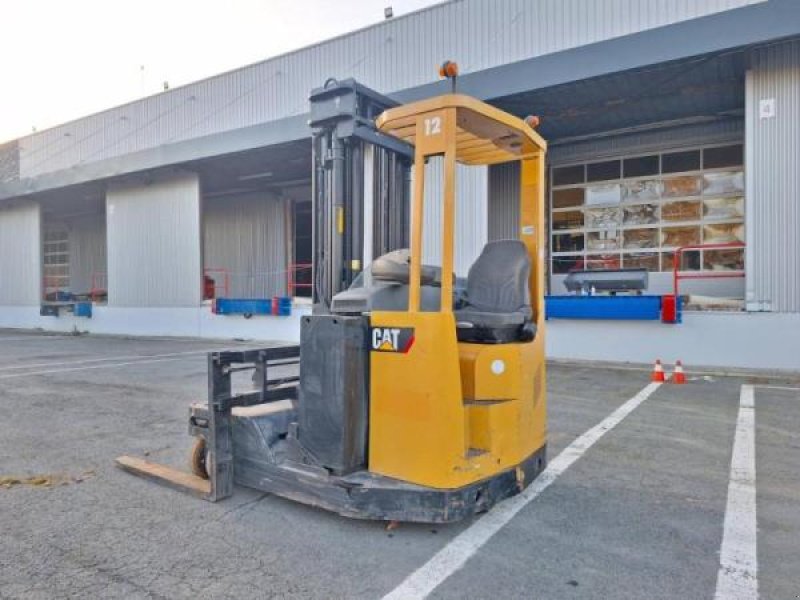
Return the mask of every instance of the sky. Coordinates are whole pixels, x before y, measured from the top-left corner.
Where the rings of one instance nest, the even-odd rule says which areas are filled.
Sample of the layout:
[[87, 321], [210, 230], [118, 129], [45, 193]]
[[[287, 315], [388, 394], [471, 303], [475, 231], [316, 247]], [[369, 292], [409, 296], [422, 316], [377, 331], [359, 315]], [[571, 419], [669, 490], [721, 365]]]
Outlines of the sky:
[[442, 1], [438, 0], [2, 0], [0, 28], [0, 143], [11, 139], [161, 91], [166, 80], [172, 88], [289, 51], [384, 20], [384, 7], [392, 5], [395, 17]]

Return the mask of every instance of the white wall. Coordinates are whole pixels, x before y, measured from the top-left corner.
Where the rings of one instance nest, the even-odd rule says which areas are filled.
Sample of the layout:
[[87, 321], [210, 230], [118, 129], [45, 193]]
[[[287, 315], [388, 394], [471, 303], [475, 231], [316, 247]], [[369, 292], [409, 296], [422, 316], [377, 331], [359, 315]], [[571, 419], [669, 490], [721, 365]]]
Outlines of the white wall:
[[0, 209], [0, 305], [13, 306], [36, 306], [38, 310], [41, 300], [41, 217], [39, 204], [27, 202], [14, 207]]
[[202, 302], [202, 284], [200, 187], [198, 176], [192, 173], [176, 173], [145, 182], [110, 186], [107, 193], [106, 210], [108, 245], [108, 278], [109, 306], [124, 307], [196, 307]]
[[658, 358], [668, 365], [679, 359], [690, 369], [699, 366], [716, 366], [755, 369], [800, 371], [800, 315], [757, 313], [684, 313], [682, 324], [665, 324], [655, 321], [619, 321], [554, 319], [546, 322], [546, 346], [548, 358], [579, 360], [624, 362], [652, 364]]

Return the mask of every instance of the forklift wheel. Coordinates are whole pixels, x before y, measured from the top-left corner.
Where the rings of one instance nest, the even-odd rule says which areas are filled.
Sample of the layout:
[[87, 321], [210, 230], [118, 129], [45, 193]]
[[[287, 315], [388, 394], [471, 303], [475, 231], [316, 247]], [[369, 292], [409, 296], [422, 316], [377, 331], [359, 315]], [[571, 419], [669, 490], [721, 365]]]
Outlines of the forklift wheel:
[[206, 443], [204, 438], [198, 437], [193, 444], [190, 456], [190, 465], [192, 473], [197, 476], [207, 480], [209, 477], [207, 467], [207, 460]]

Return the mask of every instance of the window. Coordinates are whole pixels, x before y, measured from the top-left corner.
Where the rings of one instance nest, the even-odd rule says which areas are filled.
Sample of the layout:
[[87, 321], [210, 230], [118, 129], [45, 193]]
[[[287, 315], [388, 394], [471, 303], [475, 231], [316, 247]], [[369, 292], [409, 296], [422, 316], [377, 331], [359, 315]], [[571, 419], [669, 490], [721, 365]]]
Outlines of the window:
[[[576, 270], [642, 267], [652, 271], [672, 271], [676, 248], [683, 246], [744, 241], [744, 181], [742, 144], [677, 151], [562, 167], [553, 169], [551, 192], [551, 268], [554, 275]], [[680, 269], [688, 271], [743, 270], [743, 249], [734, 249], [683, 251]]]
[[610, 161], [588, 164], [586, 167], [587, 181], [592, 182], [612, 180], [619, 179], [621, 174], [620, 167], [620, 161], [616, 160], [614, 161]]

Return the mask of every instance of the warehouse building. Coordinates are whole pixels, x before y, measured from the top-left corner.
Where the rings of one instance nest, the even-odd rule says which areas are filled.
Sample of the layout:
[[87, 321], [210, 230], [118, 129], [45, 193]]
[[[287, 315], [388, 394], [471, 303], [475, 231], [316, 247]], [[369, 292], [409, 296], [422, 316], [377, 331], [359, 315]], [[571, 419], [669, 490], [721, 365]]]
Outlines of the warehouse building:
[[[311, 144], [308, 123], [308, 93], [330, 78], [352, 78], [402, 103], [448, 91], [447, 84], [436, 79], [436, 66], [448, 58], [460, 62], [459, 90], [521, 116], [537, 114], [548, 142], [549, 294], [567, 295], [563, 279], [571, 270], [642, 268], [649, 271], [649, 294], [672, 294], [674, 265], [679, 261], [682, 293], [695, 297], [679, 324], [606, 319], [551, 319], [548, 334], [549, 355], [562, 358], [649, 361], [656, 357], [706, 365], [800, 369], [800, 197], [800, 1], [783, 0], [453, 0], [281, 56], [118, 107], [0, 145], [0, 326], [59, 331], [296, 340], [299, 316], [308, 312], [311, 250]], [[518, 213], [510, 201], [520, 178], [512, 165], [465, 171], [459, 180], [458, 203], [472, 208], [458, 218], [457, 268], [463, 276], [486, 241], [518, 236]], [[210, 296], [261, 299], [287, 295], [295, 299], [292, 316], [213, 314]], [[48, 309], [64, 299], [90, 302], [92, 317]], [[435, 223], [438, 209], [431, 202], [425, 219]], [[430, 262], [437, 259], [432, 243], [426, 240]], [[683, 246], [704, 246], [675, 256]]]

